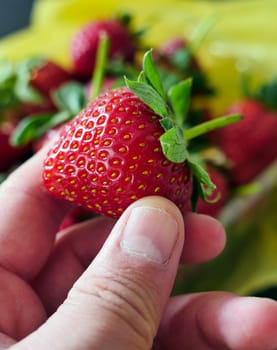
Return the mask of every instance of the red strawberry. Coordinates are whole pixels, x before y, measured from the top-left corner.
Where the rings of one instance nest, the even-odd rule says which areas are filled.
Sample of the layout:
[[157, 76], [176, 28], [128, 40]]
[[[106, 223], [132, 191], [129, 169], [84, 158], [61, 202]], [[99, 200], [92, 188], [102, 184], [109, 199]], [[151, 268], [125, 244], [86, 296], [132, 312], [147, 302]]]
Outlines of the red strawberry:
[[90, 219], [94, 217], [93, 213], [92, 213], [84, 208], [80, 207], [76, 206], [78, 207], [74, 207], [71, 211], [64, 219], [61, 224], [59, 228], [59, 231], [63, 230], [73, 225], [84, 221]]
[[118, 20], [101, 20], [97, 21], [94, 21], [88, 24], [75, 34], [72, 40], [71, 51], [73, 69], [77, 76], [87, 80], [91, 77], [94, 69], [96, 58], [96, 54], [101, 34], [104, 33], [109, 37], [110, 44], [109, 53], [109, 58], [119, 58], [131, 62], [134, 60], [136, 48], [135, 42], [128, 28]]
[[[126, 81], [129, 88], [118, 88], [98, 97], [93, 101], [74, 119], [64, 126], [57, 141], [50, 150], [44, 163], [43, 177], [46, 188], [54, 195], [84, 207], [98, 213], [118, 218], [128, 205], [139, 198], [150, 195], [160, 195], [168, 198], [177, 204], [182, 210], [190, 206], [192, 183], [192, 176], [203, 184], [214, 187], [207, 174], [194, 160], [190, 159], [187, 148], [189, 139], [203, 133], [207, 128], [199, 126], [187, 130], [182, 126], [182, 121], [188, 109], [188, 95], [191, 85], [190, 79], [182, 82], [172, 89], [167, 97], [163, 89], [159, 75], [151, 59], [151, 52], [147, 52], [144, 58], [143, 63], [144, 70], [140, 77], [139, 81]], [[184, 97], [180, 103], [180, 96]], [[146, 80], [141, 80], [142, 75]]]
[[197, 212], [200, 213], [216, 217], [228, 199], [230, 194], [230, 189], [229, 184], [225, 175], [214, 167], [210, 166], [206, 169], [213, 183], [216, 185], [216, 189], [212, 191], [211, 195], [207, 197], [207, 201], [199, 199], [197, 206]]
[[62, 67], [56, 63], [47, 59], [38, 59], [34, 64], [30, 66], [28, 85], [30, 88], [34, 88], [41, 96], [43, 98], [38, 103], [34, 103], [26, 101], [23, 101], [22, 106], [22, 111], [24, 116], [32, 114], [53, 111], [57, 109], [51, 95], [53, 92], [72, 79], [71, 74], [66, 70]]
[[31, 86], [32, 86], [44, 95], [50, 98], [51, 96], [51, 92], [57, 89], [62, 85], [72, 79], [71, 74], [66, 70], [55, 62], [48, 60], [42, 60], [40, 65], [37, 66], [32, 69], [29, 82]]
[[277, 134], [277, 114], [267, 108], [260, 102], [253, 99], [244, 99], [234, 104], [228, 108], [227, 113], [241, 113], [244, 118], [238, 123], [214, 132], [212, 140], [217, 144], [226, 155], [230, 163], [230, 174], [235, 184], [245, 184], [254, 179], [257, 175], [274, 161], [277, 157], [277, 144], [276, 140]]
[[156, 194], [168, 197], [180, 206], [189, 200], [191, 192], [191, 174], [187, 165], [171, 163], [163, 155], [159, 139], [163, 132], [158, 116], [127, 88], [122, 88], [107, 93], [101, 96], [87, 106], [71, 124], [66, 126], [60, 136], [59, 140], [53, 148], [45, 162], [44, 181], [47, 188], [54, 194], [84, 206], [96, 212], [116, 217], [133, 201], [143, 196]]
[[57, 109], [53, 102], [51, 94], [65, 83], [72, 79], [71, 74], [59, 65], [47, 59], [39, 57], [32, 57], [25, 60], [20, 61], [13, 64], [9, 62], [5, 62], [1, 63], [1, 69], [6, 72], [7, 71], [5, 78], [1, 80], [0, 88], [0, 92], [5, 98], [0, 100], [0, 106], [1, 114], [4, 114], [6, 119], [7, 113], [12, 114], [16, 120], [31, 114], [52, 111]]

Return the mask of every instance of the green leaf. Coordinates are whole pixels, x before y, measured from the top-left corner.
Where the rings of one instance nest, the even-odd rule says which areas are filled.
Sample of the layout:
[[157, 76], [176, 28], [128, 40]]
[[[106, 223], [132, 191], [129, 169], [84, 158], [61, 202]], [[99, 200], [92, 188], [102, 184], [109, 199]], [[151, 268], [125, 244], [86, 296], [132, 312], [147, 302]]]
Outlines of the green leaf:
[[171, 104], [172, 107], [175, 114], [176, 120], [178, 125], [182, 126], [184, 122], [184, 120], [188, 112], [188, 111], [190, 104], [190, 95], [191, 91], [192, 81], [191, 79], [187, 79], [183, 81], [173, 86], [172, 86], [168, 93]]
[[153, 62], [152, 57], [152, 50], [148, 50], [145, 54], [143, 58], [143, 70], [145, 74], [145, 76], [148, 81], [156, 91], [160, 94], [163, 99], [166, 99], [166, 93], [165, 93], [161, 78], [158, 70]]
[[216, 187], [214, 183], [212, 182], [208, 173], [203, 167], [203, 166], [196, 161], [194, 160], [190, 157], [188, 160], [189, 165], [194, 175], [200, 184], [201, 186], [201, 195], [203, 199], [207, 198]]
[[16, 63], [15, 68], [18, 76], [19, 76], [26, 73], [30, 74], [32, 70], [38, 67], [42, 66], [45, 61], [45, 60], [43, 57], [39, 56], [35, 56], [25, 59], [22, 60]]
[[45, 124], [43, 133], [50, 129], [62, 124], [72, 119], [74, 116], [69, 113], [69, 111], [63, 110], [65, 111], [61, 111], [55, 114], [53, 114], [52, 118], [49, 119], [48, 123]]
[[21, 101], [30, 103], [34, 104], [38, 104], [42, 102], [43, 101], [43, 97], [42, 96], [36, 89], [32, 88], [29, 84], [29, 76], [27, 74], [20, 76], [17, 80], [15, 84], [14, 91], [17, 98]]
[[192, 53], [196, 52], [206, 37], [214, 26], [218, 20], [218, 16], [217, 14], [213, 14], [209, 16], [208, 16], [204, 21], [200, 23], [194, 32], [190, 39], [189, 48], [189, 49]]
[[40, 130], [41, 126], [49, 122], [50, 119], [52, 118], [53, 114], [49, 113], [40, 113], [42, 114], [38, 114], [27, 117], [23, 119], [18, 123], [11, 136], [10, 141], [13, 146], [21, 146], [27, 144], [31, 141], [41, 136]]
[[172, 63], [179, 69], [183, 72], [187, 72], [191, 63], [191, 61], [192, 55], [190, 49], [187, 47], [185, 47], [180, 49], [175, 52], [169, 57]]
[[50, 113], [42, 113], [30, 116], [23, 119], [19, 122], [12, 135], [10, 141], [12, 145], [17, 147], [25, 145], [34, 140], [39, 138], [47, 132], [48, 130], [53, 128], [64, 123], [72, 118], [68, 111], [62, 111], [56, 114]]
[[42, 65], [45, 60], [44, 58], [35, 56], [18, 62], [15, 66], [16, 76], [16, 80], [14, 88], [14, 92], [16, 97], [21, 101], [30, 103], [34, 104], [38, 104], [42, 102], [43, 98], [41, 94], [35, 89], [31, 87], [29, 83], [32, 71], [36, 68]]
[[144, 71], [141, 71], [138, 76], [137, 81], [141, 83], [146, 83], [146, 79]]
[[14, 71], [13, 66], [9, 61], [5, 60], [1, 60], [0, 65], [0, 83], [2, 87], [2, 84], [7, 84], [5, 83], [15, 75]]
[[276, 111], [277, 107], [277, 80], [276, 76], [273, 80], [266, 84], [262, 85], [254, 95], [254, 98], [258, 99], [261, 103], [265, 104], [268, 108], [275, 109]]
[[156, 113], [162, 117], [167, 117], [168, 113], [167, 105], [163, 98], [161, 96], [153, 87], [146, 83], [136, 82], [138, 81], [132, 81], [126, 78], [125, 77], [125, 82], [128, 88], [132, 91], [147, 105]]
[[76, 82], [70, 82], [63, 85], [59, 89], [55, 90], [52, 96], [55, 103], [60, 110], [64, 110], [69, 112], [70, 114], [74, 116], [76, 115], [85, 107], [86, 103], [86, 98], [83, 86], [80, 84]]
[[181, 163], [185, 161], [188, 157], [187, 146], [186, 142], [182, 135], [182, 130], [177, 127], [173, 127], [165, 132], [160, 138], [160, 142], [162, 147], [163, 152], [166, 158], [173, 162], [177, 163]]

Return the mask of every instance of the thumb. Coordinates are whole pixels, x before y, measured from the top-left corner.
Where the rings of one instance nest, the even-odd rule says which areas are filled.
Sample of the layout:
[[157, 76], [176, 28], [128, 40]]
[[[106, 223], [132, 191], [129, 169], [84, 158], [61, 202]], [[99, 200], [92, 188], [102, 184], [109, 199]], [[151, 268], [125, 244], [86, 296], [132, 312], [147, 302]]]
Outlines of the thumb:
[[117, 222], [99, 254], [80, 278], [76, 282], [65, 301], [54, 315], [40, 329], [18, 344], [26, 344], [27, 348], [52, 349], [121, 349], [150, 349], [157, 331], [163, 311], [168, 300], [174, 281], [183, 245], [183, 236], [184, 226], [182, 216], [178, 209], [168, 200], [158, 197], [150, 197], [139, 200], [129, 207]]

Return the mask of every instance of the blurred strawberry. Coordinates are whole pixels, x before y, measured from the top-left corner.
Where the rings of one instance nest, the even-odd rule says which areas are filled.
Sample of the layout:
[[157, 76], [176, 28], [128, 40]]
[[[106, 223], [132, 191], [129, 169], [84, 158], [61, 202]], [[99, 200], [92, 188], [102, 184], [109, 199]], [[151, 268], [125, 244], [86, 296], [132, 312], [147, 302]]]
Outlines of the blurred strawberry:
[[81, 28], [75, 35], [72, 40], [71, 49], [71, 53], [74, 73], [79, 77], [85, 80], [89, 80], [93, 72], [96, 60], [96, 55], [100, 37], [103, 32], [109, 37], [110, 44], [109, 53], [109, 59], [114, 59], [118, 58], [128, 62], [133, 62], [136, 51], [136, 42], [133, 35], [131, 33], [128, 25], [125, 25], [122, 21], [114, 19], [102, 20], [94, 21]]
[[65, 83], [72, 79], [71, 75], [61, 66], [47, 59], [39, 57], [32, 57], [13, 64], [7, 61], [1, 62], [0, 67], [0, 112], [6, 121], [12, 115], [13, 120], [18, 120], [27, 115], [49, 111], [53, 111], [57, 109], [52, 99], [52, 92], [59, 88]]
[[235, 185], [245, 184], [251, 181], [258, 175], [277, 158], [277, 82], [275, 81], [263, 86], [251, 97], [245, 98], [228, 107], [226, 113], [239, 113], [243, 115], [243, 119], [238, 123], [229, 126], [223, 129], [214, 131], [211, 135], [213, 142], [219, 146], [221, 150], [225, 153], [230, 163], [230, 174]]
[[59, 230], [60, 231], [65, 229], [75, 224], [82, 222], [91, 218], [96, 217], [94, 216], [96, 215], [82, 207], [76, 206], [78, 207], [74, 207], [71, 211], [64, 219], [60, 225]]
[[18, 147], [32, 142], [34, 151], [39, 149], [52, 138], [59, 126], [65, 123], [78, 113], [86, 105], [86, 99], [83, 85], [73, 81], [64, 84], [53, 92], [52, 98], [57, 107], [57, 111], [50, 111], [29, 115], [19, 121], [12, 133], [10, 140], [13, 145]]
[[52, 61], [48, 60], [42, 60], [41, 63], [31, 69], [29, 82], [31, 86], [32, 86], [40, 92], [45, 96], [51, 98], [51, 93], [65, 83], [72, 79], [71, 74], [62, 67], [56, 63]]
[[192, 91], [192, 95], [211, 95], [214, 91], [209, 82], [207, 77], [194, 53], [193, 53], [189, 44], [185, 38], [176, 37], [166, 42], [155, 51], [155, 61], [158, 66], [161, 73], [164, 85], [168, 89], [179, 81], [189, 77], [193, 79]]

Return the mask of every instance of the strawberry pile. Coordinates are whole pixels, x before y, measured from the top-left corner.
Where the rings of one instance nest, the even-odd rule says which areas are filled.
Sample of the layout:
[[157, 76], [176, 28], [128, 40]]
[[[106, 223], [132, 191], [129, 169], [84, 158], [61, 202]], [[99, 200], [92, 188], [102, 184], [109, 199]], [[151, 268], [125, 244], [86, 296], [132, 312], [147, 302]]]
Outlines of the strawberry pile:
[[51, 194], [72, 203], [72, 216], [63, 223], [63, 227], [86, 217], [97, 214], [119, 217], [129, 204], [142, 197], [149, 195], [159, 195], [167, 197], [179, 206], [182, 211], [192, 210], [217, 216], [239, 186], [247, 185], [276, 160], [277, 156], [277, 82], [262, 86], [259, 90], [226, 107], [223, 117], [213, 116], [207, 106], [196, 106], [195, 98], [216, 94], [189, 43], [185, 38], [175, 38], [154, 49], [146, 49], [139, 32], [133, 33], [129, 15], [115, 19], [94, 20], [79, 30], [72, 39], [71, 52], [71, 68], [66, 69], [48, 58], [34, 57], [13, 64], [6, 61], [0, 64], [0, 170], [2, 179], [50, 140], [52, 144], [44, 163], [43, 176], [44, 185]]

